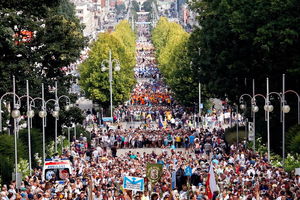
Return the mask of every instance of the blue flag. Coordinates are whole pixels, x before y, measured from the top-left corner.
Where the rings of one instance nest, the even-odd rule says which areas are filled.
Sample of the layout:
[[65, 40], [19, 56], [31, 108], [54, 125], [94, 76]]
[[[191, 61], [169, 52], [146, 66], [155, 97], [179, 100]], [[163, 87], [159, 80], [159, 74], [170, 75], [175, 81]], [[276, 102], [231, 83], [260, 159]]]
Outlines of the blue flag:
[[184, 171], [185, 175], [184, 173], [184, 176], [192, 176], [192, 168], [189, 166], [187, 166]]
[[173, 191], [176, 187], [176, 171], [173, 171], [172, 174], [172, 189]]

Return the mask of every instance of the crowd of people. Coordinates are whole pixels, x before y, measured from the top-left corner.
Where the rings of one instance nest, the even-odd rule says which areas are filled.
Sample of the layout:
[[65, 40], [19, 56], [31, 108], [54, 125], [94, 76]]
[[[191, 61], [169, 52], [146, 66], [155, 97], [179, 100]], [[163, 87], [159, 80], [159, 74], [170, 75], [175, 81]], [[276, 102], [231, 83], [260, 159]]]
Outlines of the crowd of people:
[[[223, 200], [289, 200], [300, 199], [300, 176], [285, 172], [282, 167], [274, 167], [267, 161], [267, 155], [261, 155], [247, 147], [247, 143], [234, 144], [230, 145], [226, 143], [224, 136], [224, 129], [217, 123], [212, 124], [212, 128], [194, 128], [188, 125], [192, 116], [187, 114], [182, 107], [174, 105], [170, 94], [161, 80], [157, 66], [148, 67], [144, 66], [142, 76], [138, 70], [138, 74], [147, 80], [138, 84], [132, 94], [132, 105], [122, 106], [114, 110], [118, 120], [125, 120], [129, 117], [146, 122], [139, 128], [124, 129], [121, 125], [117, 129], [95, 127], [91, 132], [90, 137], [83, 135], [72, 140], [71, 146], [65, 149], [61, 155], [54, 155], [54, 158], [67, 159], [71, 161], [73, 169], [65, 179], [63, 183], [58, 183], [55, 178], [45, 179], [42, 172], [42, 167], [35, 168], [31, 176], [26, 176], [23, 180], [20, 187], [16, 190], [16, 181], [2, 185], [0, 194], [1, 200], [206, 200], [210, 199], [207, 189], [207, 181], [210, 177], [210, 167], [214, 171], [217, 190], [213, 192], [212, 199]], [[150, 51], [153, 57], [153, 49], [149, 48], [143, 49], [143, 44], [151, 45], [149, 25], [137, 25], [139, 38], [138, 43], [138, 60]], [[144, 191], [131, 191], [123, 188], [123, 181], [125, 176], [144, 178], [145, 184]], [[156, 182], [150, 182], [146, 173], [147, 163], [157, 163], [163, 166], [161, 178]], [[213, 112], [206, 116], [227, 122], [228, 114]], [[134, 148], [152, 148], [161, 149], [160, 153], [133, 151]], [[98, 121], [91, 117], [87, 119], [92, 123]], [[141, 14], [140, 21], [146, 19], [145, 14]], [[147, 120], [156, 123], [145, 126]], [[120, 150], [131, 148], [123, 154]], [[187, 168], [191, 168], [191, 173], [187, 173]], [[162, 121], [166, 122], [161, 126]]]

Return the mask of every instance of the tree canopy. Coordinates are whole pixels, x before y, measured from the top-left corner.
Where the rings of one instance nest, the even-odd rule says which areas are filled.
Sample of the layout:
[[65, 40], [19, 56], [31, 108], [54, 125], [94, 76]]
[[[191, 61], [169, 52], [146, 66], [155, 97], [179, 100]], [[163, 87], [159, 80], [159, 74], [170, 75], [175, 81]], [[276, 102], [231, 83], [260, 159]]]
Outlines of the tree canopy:
[[[112, 59], [117, 59], [120, 63], [121, 70], [117, 72], [113, 70], [113, 101], [114, 105], [121, 104], [128, 100], [132, 89], [135, 84], [134, 72], [133, 69], [135, 65], [135, 35], [131, 29], [128, 21], [121, 21], [114, 32], [108, 32], [99, 34], [98, 39], [92, 44], [88, 59], [80, 66], [80, 85], [87, 92], [88, 97], [100, 103], [104, 107], [108, 107], [110, 100], [109, 79], [109, 75], [108, 71], [102, 72], [101, 67], [102, 62], [109, 59], [109, 51], [112, 51]], [[104, 62], [105, 66], [108, 67], [108, 63]]]
[[[0, 94], [11, 91], [12, 79], [12, 75], [16, 76], [18, 93], [24, 94], [25, 90], [23, 80], [29, 80], [31, 87], [31, 94], [34, 96], [40, 96], [41, 81], [48, 85], [54, 86], [54, 79], [60, 81], [60, 89], [59, 93], [65, 93], [70, 83], [69, 79], [61, 69], [71, 63], [76, 61], [79, 56], [81, 51], [85, 44], [85, 39], [82, 33], [82, 27], [75, 15], [74, 6], [67, 0], [61, 0], [49, 1], [43, 0], [38, 2], [25, 0], [27, 1], [8, 1], [0, 3], [0, 68], [1, 83]], [[50, 95], [46, 90], [46, 96]]]
[[197, 103], [198, 91], [198, 82], [194, 81], [195, 79], [195, 73], [191, 69], [190, 64], [191, 60], [188, 54], [188, 48], [189, 34], [178, 24], [174, 22], [169, 22], [167, 18], [161, 17], [152, 33], [152, 38], [154, 45], [156, 49], [156, 54], [158, 61], [160, 70], [162, 73], [168, 86], [169, 86], [174, 93], [177, 100], [184, 105], [189, 106], [193, 106], [196, 101]]

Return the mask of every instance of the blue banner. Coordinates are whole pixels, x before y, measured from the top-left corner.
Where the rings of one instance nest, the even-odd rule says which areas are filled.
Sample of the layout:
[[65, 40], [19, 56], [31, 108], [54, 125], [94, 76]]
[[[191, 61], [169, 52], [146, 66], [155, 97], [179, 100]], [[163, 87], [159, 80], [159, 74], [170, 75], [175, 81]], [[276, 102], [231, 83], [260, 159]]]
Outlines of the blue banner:
[[172, 172], [172, 189], [173, 191], [176, 187], [176, 171]]
[[125, 176], [123, 182], [123, 188], [129, 190], [140, 191], [144, 191], [144, 178], [140, 178], [136, 177]]
[[189, 166], [187, 166], [184, 171], [186, 173], [183, 175], [188, 176], [192, 176], [192, 168]]

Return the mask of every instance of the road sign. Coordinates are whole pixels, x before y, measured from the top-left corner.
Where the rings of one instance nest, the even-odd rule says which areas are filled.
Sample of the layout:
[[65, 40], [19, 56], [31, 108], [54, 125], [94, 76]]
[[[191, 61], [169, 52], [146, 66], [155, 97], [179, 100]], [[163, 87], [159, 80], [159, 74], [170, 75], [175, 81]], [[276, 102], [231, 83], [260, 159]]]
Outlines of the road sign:
[[254, 141], [255, 139], [254, 125], [253, 122], [248, 122], [248, 140], [250, 141]]
[[144, 191], [144, 179], [142, 178], [135, 177], [125, 176], [123, 182], [123, 188], [129, 190], [140, 191]]

